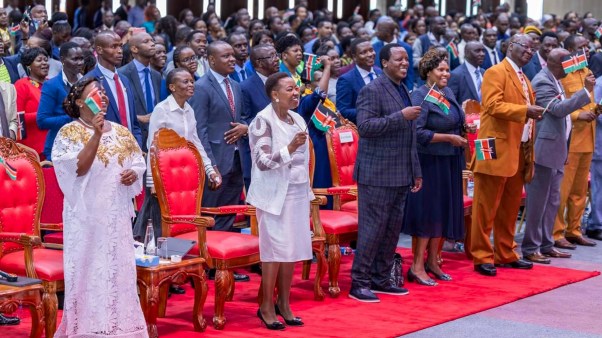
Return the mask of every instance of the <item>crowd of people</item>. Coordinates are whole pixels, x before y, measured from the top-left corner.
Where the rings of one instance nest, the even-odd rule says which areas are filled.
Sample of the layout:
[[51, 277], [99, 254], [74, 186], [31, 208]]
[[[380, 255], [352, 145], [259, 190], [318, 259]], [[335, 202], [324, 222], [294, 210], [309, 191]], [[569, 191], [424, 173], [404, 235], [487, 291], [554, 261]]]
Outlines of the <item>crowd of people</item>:
[[[408, 280], [428, 287], [453, 280], [453, 273], [444, 272], [439, 257], [444, 241], [465, 242], [477, 273], [495, 277], [498, 267], [530, 269], [534, 263], [549, 264], [552, 258], [570, 258], [577, 246], [595, 246], [602, 238], [602, 128], [596, 125], [602, 93], [602, 53], [598, 34], [600, 22], [589, 13], [546, 14], [539, 21], [512, 12], [507, 4], [470, 17], [451, 11], [442, 16], [434, 7], [371, 9], [366, 19], [359, 14], [338, 21], [327, 9], [308, 11], [307, 1], [298, 1], [294, 9], [268, 7], [262, 20], [254, 19], [244, 7], [227, 18], [217, 15], [212, 4], [199, 18], [186, 8], [176, 17], [162, 14], [151, 1], [137, 0], [133, 8], [124, 0], [114, 13], [105, 1], [91, 19], [84, 0], [72, 18], [61, 12], [49, 14], [42, 4], [21, 11], [16, 0], [0, 10], [0, 136], [11, 138], [37, 152], [42, 160], [52, 160], [65, 201], [65, 313], [56, 336], [93, 335], [146, 336], [146, 331], [136, 294], [132, 239], [143, 239], [150, 218], [157, 238], [161, 236], [161, 215], [147, 155], [156, 130], [167, 127], [194, 144], [202, 158], [207, 181], [202, 200], [205, 207], [240, 204], [242, 191], [258, 213], [263, 299], [257, 315], [269, 330], [304, 325], [290, 308], [289, 295], [295, 261], [312, 259], [309, 203], [314, 197], [311, 188], [330, 188], [332, 181], [325, 132], [310, 121], [320, 102], [336, 107], [341, 124], [354, 127], [360, 136], [354, 176], [358, 186], [358, 232], [349, 297], [364, 302], [380, 302], [377, 294], [406, 295], [408, 290], [392, 283], [390, 272], [400, 232], [411, 235], [416, 241]], [[475, 172], [471, 226], [464, 226], [463, 170]], [[519, 256], [514, 234], [524, 188], [526, 192], [526, 229]], [[216, 217], [214, 230], [235, 231], [233, 215]], [[320, 67], [308, 77], [304, 74], [307, 53], [318, 56]], [[590, 168], [591, 172], [591, 206], [586, 230], [581, 222], [587, 203]], [[138, 213], [127, 203], [145, 188], [145, 198]], [[481, 116], [468, 120], [467, 102], [476, 102]], [[582, 53], [588, 66], [568, 69], [564, 62], [577, 60]], [[309, 174], [310, 140], [315, 153], [315, 176]], [[13, 324], [18, 320], [0, 315], [0, 324]], [[234, 273], [235, 282], [248, 281], [249, 275]], [[93, 273], [109, 263], [109, 273]], [[81, 252], [95, 250], [94, 260]], [[172, 285], [172, 294], [186, 292]], [[93, 286], [87, 272], [95, 274]]]

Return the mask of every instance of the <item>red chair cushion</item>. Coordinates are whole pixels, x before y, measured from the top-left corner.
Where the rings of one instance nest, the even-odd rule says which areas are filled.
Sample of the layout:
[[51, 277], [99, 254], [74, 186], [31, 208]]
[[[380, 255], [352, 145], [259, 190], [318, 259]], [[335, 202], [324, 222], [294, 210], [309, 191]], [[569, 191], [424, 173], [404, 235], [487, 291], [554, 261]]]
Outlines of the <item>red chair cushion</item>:
[[59, 186], [55, 173], [54, 167], [46, 167], [41, 169], [44, 175], [45, 187], [45, 196], [40, 218], [40, 223], [62, 223], [63, 204], [64, 196]]
[[178, 148], [174, 149], [163, 150], [159, 152], [157, 161], [159, 169], [166, 195], [170, 215], [188, 215], [200, 213], [197, 196], [201, 182], [201, 176], [199, 169], [201, 165], [198, 160], [198, 154], [194, 154], [193, 149], [187, 148]]
[[[47, 281], [58, 281], [64, 279], [63, 254], [63, 250], [55, 250], [41, 248], [33, 250], [33, 259], [34, 265], [38, 278]], [[26, 276], [24, 251], [17, 251], [5, 255], [0, 258], [0, 269], [4, 271], [22, 276]]]
[[341, 211], [343, 211], [357, 214], [358, 212], [358, 203], [356, 199], [355, 201], [353, 201], [347, 202], [341, 205]]
[[320, 210], [319, 213], [321, 222], [325, 233], [330, 234], [338, 234], [349, 233], [358, 231], [358, 215], [352, 213], [340, 211], [328, 210]]
[[464, 195], [463, 198], [463, 202], [464, 208], [471, 207], [473, 203], [473, 199], [468, 196]]
[[177, 237], [184, 234], [192, 232], [194, 232], [195, 236], [195, 241], [197, 240], [196, 236], [197, 227], [194, 225], [186, 223], [176, 223], [171, 225], [170, 230], [170, 236], [173, 237]]
[[237, 213], [235, 217], [234, 223], [237, 224], [237, 223], [241, 223], [246, 222], [246, 217], [245, 215], [241, 213]]
[[63, 243], [63, 232], [55, 232], [45, 235], [43, 238], [44, 243], [53, 244], [58, 244], [62, 245]]
[[[208, 230], [207, 232], [207, 245], [208, 251], [212, 258], [217, 259], [230, 259], [240, 257], [249, 256], [255, 254], [259, 254], [259, 246], [258, 237], [231, 232], [217, 231]], [[176, 236], [177, 238], [198, 241], [198, 235], [196, 231]], [[190, 252], [191, 255], [199, 255], [198, 245], [195, 245]]]

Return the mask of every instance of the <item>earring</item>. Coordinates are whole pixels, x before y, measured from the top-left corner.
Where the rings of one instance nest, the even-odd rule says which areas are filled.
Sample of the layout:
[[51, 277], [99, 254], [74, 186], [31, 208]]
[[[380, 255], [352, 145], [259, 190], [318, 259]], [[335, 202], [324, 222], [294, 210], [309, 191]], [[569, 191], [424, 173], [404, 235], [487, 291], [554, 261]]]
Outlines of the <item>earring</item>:
[[279, 99], [277, 97], [275, 101], [277, 103], [279, 103]]

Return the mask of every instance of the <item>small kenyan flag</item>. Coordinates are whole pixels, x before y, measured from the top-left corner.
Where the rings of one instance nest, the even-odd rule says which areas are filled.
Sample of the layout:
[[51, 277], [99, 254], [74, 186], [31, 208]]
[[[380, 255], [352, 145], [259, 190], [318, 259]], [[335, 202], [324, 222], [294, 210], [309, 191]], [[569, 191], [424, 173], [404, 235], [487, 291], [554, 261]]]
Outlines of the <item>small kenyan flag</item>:
[[602, 25], [600, 26], [599, 26], [595, 32], [595, 35], [599, 40], [602, 36]]
[[321, 68], [322, 66], [320, 62], [320, 58], [314, 54], [304, 53], [303, 58], [303, 64], [302, 62], [303, 67], [300, 72], [301, 80], [306, 83], [309, 82], [314, 81], [314, 75], [315, 71]]
[[340, 123], [336, 119], [335, 114], [327, 108], [321, 103], [319, 103], [311, 117], [311, 120], [316, 128], [317, 129], [323, 132], [326, 132], [330, 130], [330, 128], [336, 128]]
[[450, 106], [450, 105], [449, 101], [445, 98], [443, 94], [438, 91], [434, 89], [434, 85], [429, 91], [426, 96], [424, 100], [432, 103], [438, 106], [445, 114], [449, 114]]
[[12, 181], [16, 180], [17, 176], [17, 170], [7, 163], [4, 158], [0, 156], [0, 166], [2, 166], [7, 174]]
[[459, 52], [457, 47], [453, 40], [449, 42], [449, 43], [446, 47], [446, 48], [453, 58], [458, 58], [459, 56]]
[[16, 25], [10, 28], [10, 35], [14, 36], [14, 35], [18, 34], [17, 33], [20, 29], [20, 25]]
[[586, 54], [584, 49], [574, 54], [564, 57], [562, 61], [562, 65], [565, 73], [568, 74], [581, 69], [586, 68], [588, 64]]
[[481, 6], [481, 0], [473, 0], [472, 3], [473, 3], [473, 7], [476, 6]]
[[100, 94], [100, 90], [97, 88], [90, 92], [89, 94], [85, 100], [85, 103], [95, 115], [99, 113], [102, 109], [102, 98]]
[[475, 154], [477, 160], [490, 160], [498, 158], [496, 157], [495, 139], [493, 138], [489, 138], [485, 139], [475, 139]]
[[21, 112], [17, 112], [17, 129], [16, 140], [19, 141], [27, 138], [26, 128], [25, 121], [25, 112], [23, 111], [19, 111]]

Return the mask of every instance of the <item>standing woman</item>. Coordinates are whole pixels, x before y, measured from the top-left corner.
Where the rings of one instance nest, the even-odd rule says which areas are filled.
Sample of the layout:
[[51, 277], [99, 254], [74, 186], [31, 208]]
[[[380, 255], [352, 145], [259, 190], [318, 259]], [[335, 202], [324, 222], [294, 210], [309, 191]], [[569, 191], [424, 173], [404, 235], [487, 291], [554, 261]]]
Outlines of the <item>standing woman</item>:
[[[173, 55], [173, 62], [175, 68], [182, 68], [188, 71], [192, 76], [194, 81], [196, 81], [200, 78], [197, 73], [197, 70], [199, 65], [197, 56], [195, 52], [191, 47], [185, 46], [179, 46], [174, 50]], [[161, 84], [160, 95], [161, 100], [165, 100], [170, 94], [167, 87], [165, 78], [163, 79]]]
[[[465, 117], [460, 105], [456, 101], [452, 91], [447, 86], [450, 75], [447, 50], [431, 49], [424, 55], [419, 64], [420, 77], [427, 82], [413, 91], [411, 95], [412, 104], [422, 107], [417, 123], [417, 149], [424, 182], [422, 190], [408, 196], [407, 209], [413, 211], [406, 213], [403, 231], [417, 239], [417, 245], [412, 266], [408, 271], [408, 280], [432, 287], [438, 284], [426, 273], [431, 273], [439, 280], [450, 281], [452, 277], [442, 271], [438, 264], [438, 253], [442, 239], [460, 240], [464, 239], [464, 223], [462, 181], [462, 171], [465, 167], [464, 156], [464, 148], [468, 144], [463, 135], [465, 131]], [[431, 87], [445, 97], [450, 107], [447, 112], [436, 104], [424, 100]], [[425, 265], [424, 250], [428, 250], [428, 257]]]
[[[134, 246], [131, 229], [131, 219], [134, 215], [132, 200], [142, 190], [142, 176], [146, 168], [141, 150], [132, 134], [124, 126], [104, 120], [108, 99], [98, 79], [91, 77], [83, 77], [73, 86], [65, 100], [64, 109], [74, 120], [60, 129], [53, 146], [52, 157], [59, 185], [65, 196], [63, 213], [64, 229], [64, 262], [65, 294], [63, 317], [55, 337], [148, 337], [146, 325], [137, 294]], [[98, 95], [100, 110], [96, 115], [85, 102], [86, 98]]]
[[41, 93], [41, 97], [36, 118], [39, 129], [48, 131], [45, 142], [43, 153], [47, 159], [51, 161], [51, 153], [54, 140], [59, 130], [66, 124], [72, 121], [72, 118], [66, 114], [63, 108], [63, 102], [73, 84], [77, 82], [82, 76], [84, 64], [84, 58], [82, 48], [77, 44], [73, 42], [67, 42], [62, 45], [60, 49], [60, 56], [63, 68], [61, 73], [48, 81], [43, 87]]
[[[302, 326], [303, 322], [293, 315], [289, 300], [295, 262], [311, 259], [312, 255], [310, 226], [309, 222], [310, 202], [314, 197], [309, 182], [309, 155], [306, 125], [302, 117], [291, 110], [299, 105], [299, 89], [292, 78], [286, 73], [280, 72], [272, 75], [268, 78], [265, 85], [268, 96], [272, 102], [256, 116], [249, 129], [249, 134], [252, 162], [252, 176], [247, 201], [256, 207], [259, 226], [260, 257], [262, 264], [261, 290], [263, 298], [257, 315], [269, 330], [282, 330], [285, 326], [277, 319], [276, 315], [281, 315], [288, 326]], [[278, 292], [278, 300], [274, 303], [274, 292], [275, 286]]]
[[27, 76], [19, 80], [15, 83], [15, 87], [17, 94], [17, 112], [24, 112], [26, 137], [19, 142], [35, 150], [38, 154], [43, 155], [44, 144], [46, 137], [47, 131], [39, 129], [36, 120], [37, 113], [40, 101], [42, 87], [47, 78], [49, 69], [48, 54], [44, 49], [38, 47], [34, 47], [25, 50], [22, 55], [21, 59], [21, 63], [26, 72]]
[[167, 57], [166, 54], [166, 49], [165, 45], [158, 43], [157, 42], [155, 49], [156, 51], [154, 56], [152, 57], [150, 62], [151, 68], [157, 71], [161, 74], [163, 74], [163, 70], [165, 66]]
[[296, 85], [301, 88], [302, 84], [301, 78], [296, 69], [303, 60], [303, 55], [302, 42], [294, 35], [287, 35], [277, 40], [275, 46], [277, 53], [281, 55], [280, 71], [286, 73], [294, 79]]

